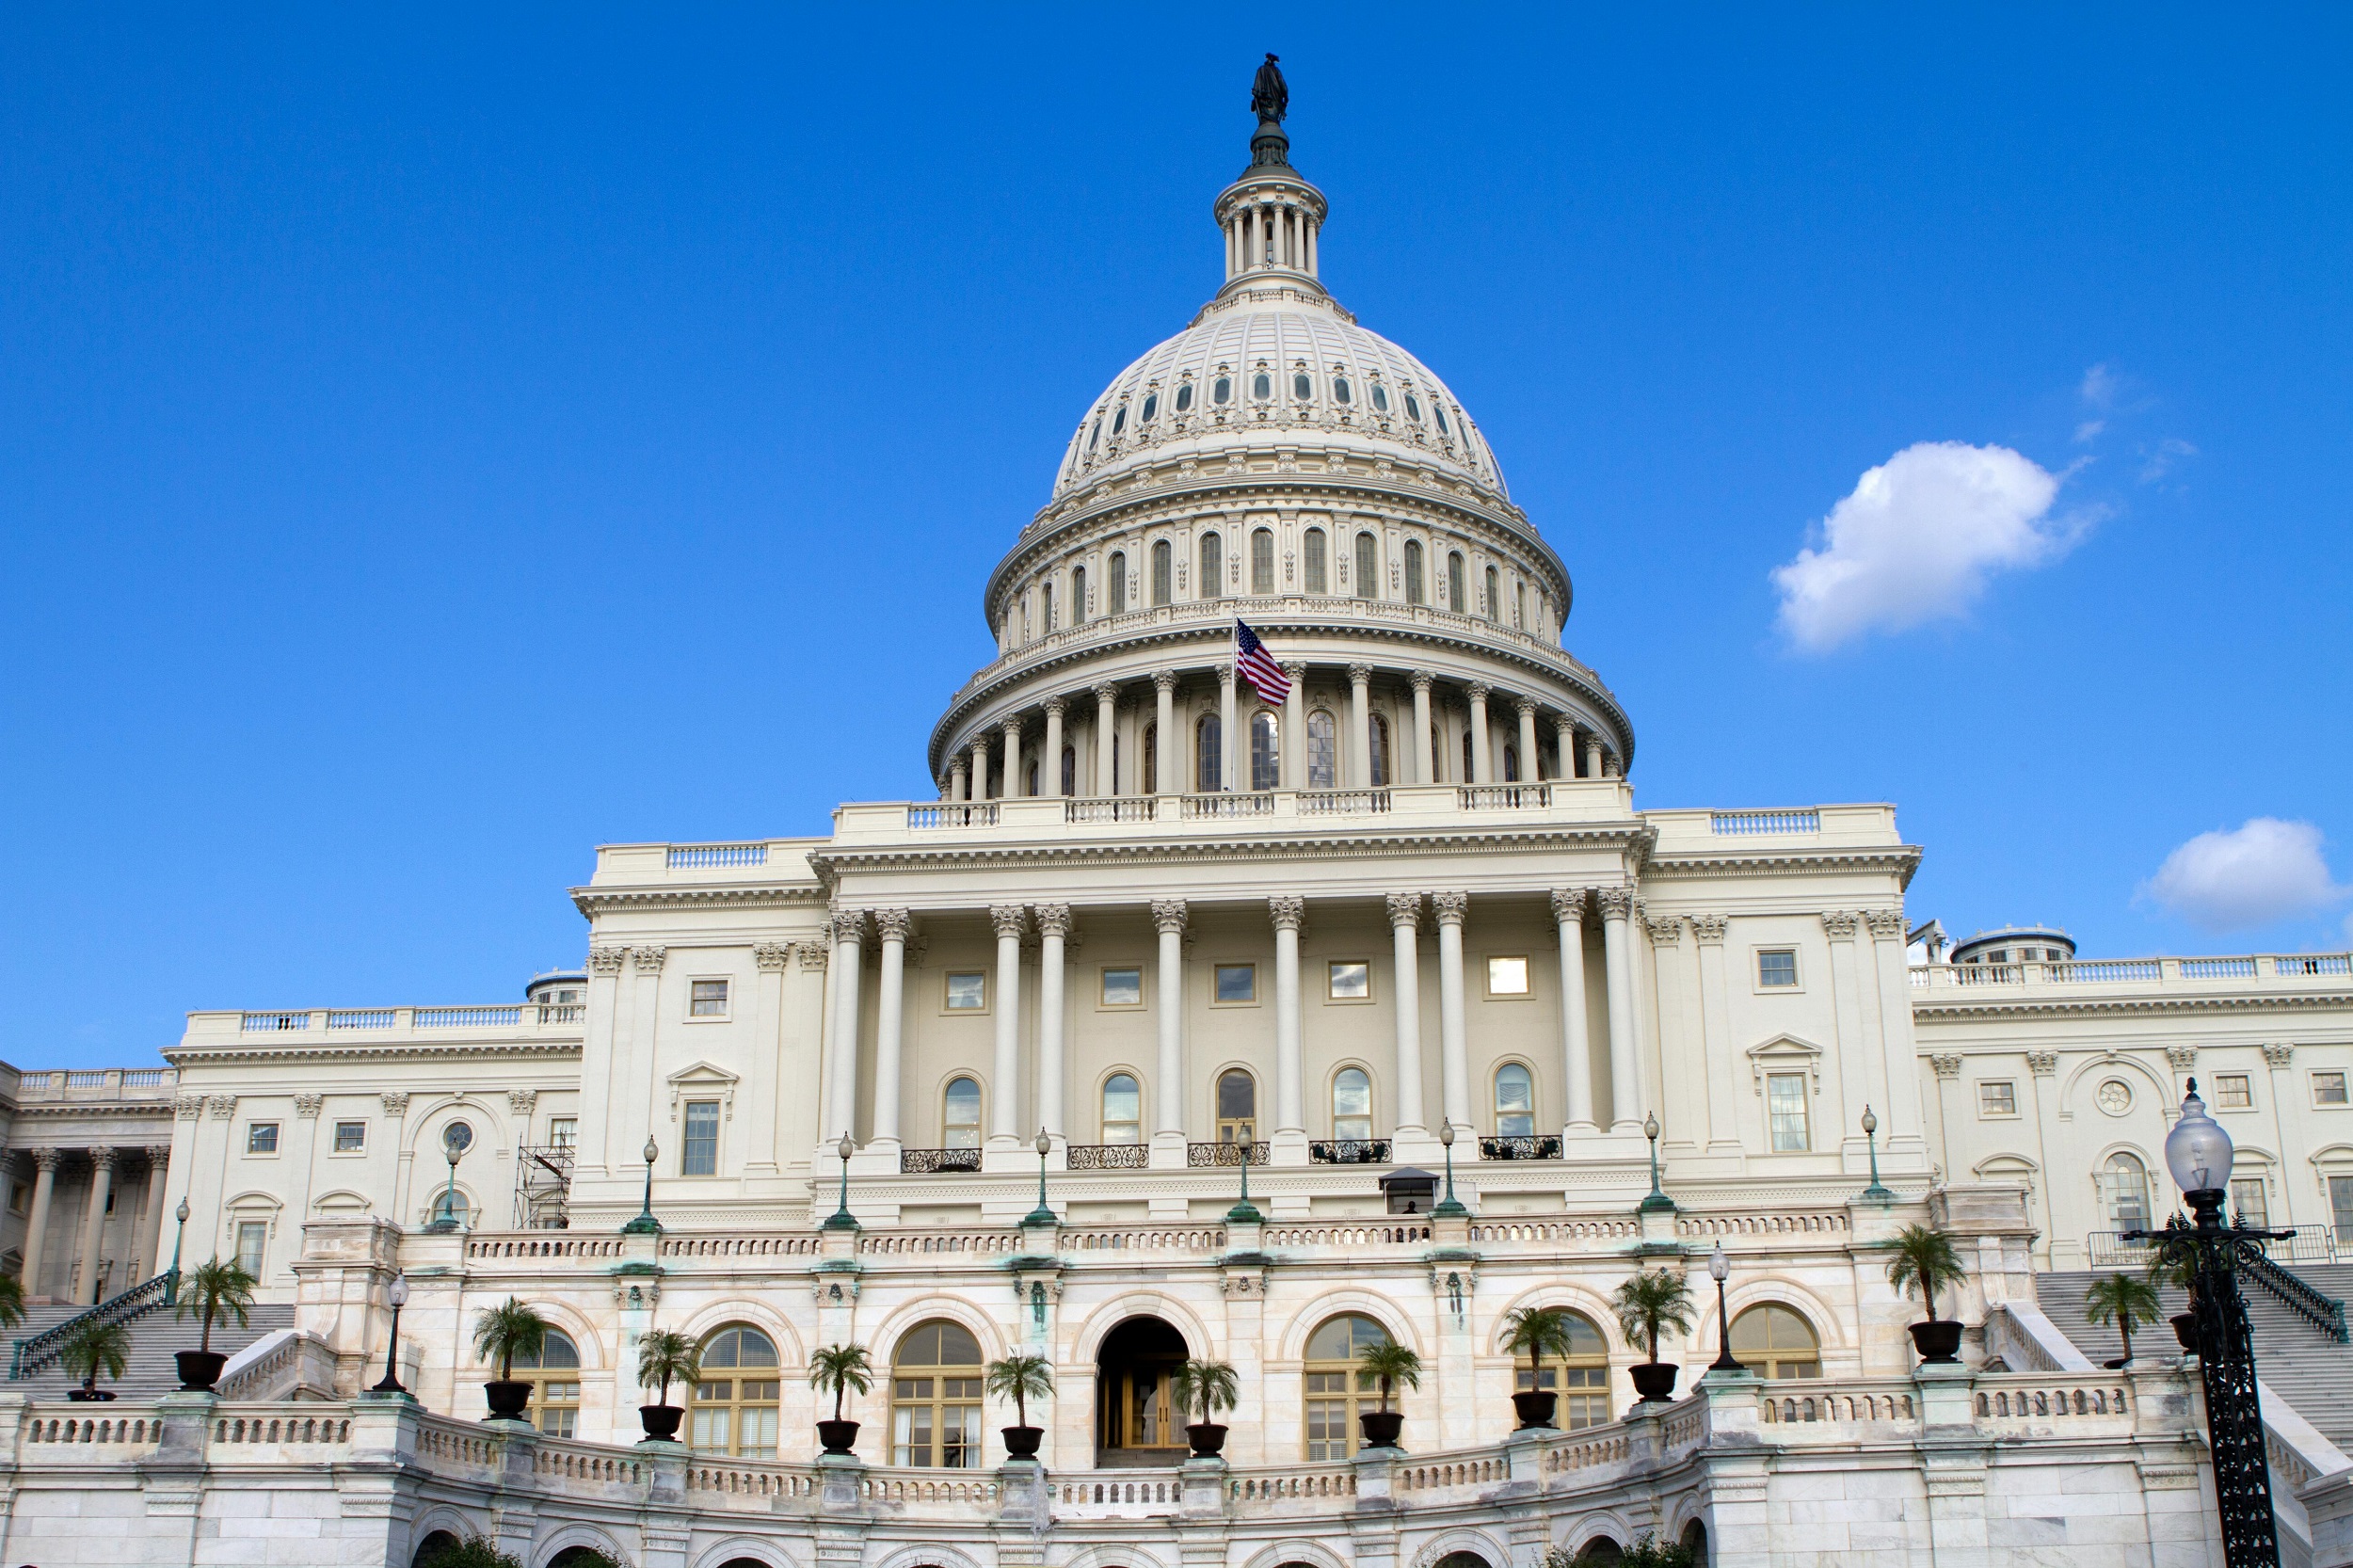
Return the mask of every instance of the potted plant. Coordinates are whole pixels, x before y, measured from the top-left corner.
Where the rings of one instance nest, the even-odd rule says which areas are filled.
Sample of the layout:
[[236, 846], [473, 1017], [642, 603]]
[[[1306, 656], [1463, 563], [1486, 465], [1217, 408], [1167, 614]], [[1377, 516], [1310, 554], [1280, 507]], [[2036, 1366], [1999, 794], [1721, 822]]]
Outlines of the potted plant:
[[1228, 1429], [1213, 1421], [1217, 1411], [1234, 1409], [1238, 1399], [1238, 1377], [1229, 1363], [1189, 1358], [1178, 1366], [1171, 1379], [1171, 1396], [1179, 1411], [1188, 1412], [1198, 1406], [1203, 1420], [1186, 1427], [1191, 1459], [1212, 1459], [1220, 1455]]
[[2162, 1232], [2151, 1238], [2147, 1277], [2151, 1286], [2182, 1289], [2188, 1298], [2185, 1311], [2169, 1318], [2182, 1350], [2194, 1354], [2198, 1348], [2197, 1320], [2197, 1255], [2187, 1223], [2177, 1213], [2170, 1217]]
[[699, 1384], [699, 1347], [692, 1337], [675, 1331], [649, 1331], [639, 1339], [638, 1381], [641, 1386], [651, 1384], [658, 1386], [657, 1402], [640, 1406], [641, 1422], [646, 1441], [674, 1441], [683, 1416], [684, 1409], [668, 1404], [667, 1392], [673, 1381], [690, 1387]]
[[1656, 1271], [1638, 1271], [1615, 1290], [1611, 1304], [1618, 1324], [1630, 1340], [1641, 1339], [1647, 1344], [1648, 1361], [1629, 1368], [1636, 1388], [1643, 1402], [1660, 1402], [1671, 1399], [1679, 1367], [1657, 1362], [1658, 1335], [1667, 1328], [1689, 1335], [1692, 1327], [1692, 1304], [1686, 1272], [1662, 1269]]
[[1412, 1349], [1386, 1339], [1360, 1350], [1357, 1360], [1360, 1372], [1376, 1380], [1379, 1397], [1378, 1411], [1359, 1413], [1359, 1421], [1365, 1448], [1394, 1448], [1402, 1425], [1402, 1413], [1389, 1410], [1389, 1400], [1393, 1386], [1418, 1389], [1419, 1357]]
[[1539, 1387], [1543, 1358], [1565, 1359], [1570, 1348], [1570, 1335], [1566, 1316], [1559, 1307], [1526, 1307], [1511, 1310], [1503, 1320], [1506, 1332], [1504, 1347], [1513, 1355], [1527, 1355], [1531, 1368], [1530, 1388], [1514, 1391], [1513, 1400], [1520, 1430], [1553, 1427], [1558, 1394]]
[[2156, 1321], [2162, 1311], [2156, 1289], [2145, 1280], [2117, 1272], [2095, 1281], [2085, 1292], [2086, 1320], [2094, 1324], [2115, 1323], [2120, 1331], [2122, 1352], [2121, 1358], [2105, 1364], [2111, 1368], [2124, 1368], [2133, 1358], [2131, 1336], [2134, 1328]]
[[127, 1331], [121, 1323], [90, 1321], [73, 1334], [62, 1347], [61, 1359], [69, 1374], [82, 1377], [81, 1386], [68, 1391], [71, 1401], [113, 1401], [117, 1396], [113, 1390], [101, 1390], [95, 1385], [102, 1370], [109, 1379], [120, 1379], [124, 1370], [129, 1341]]
[[1018, 1352], [986, 1365], [986, 1391], [1001, 1399], [1011, 1398], [1016, 1405], [1016, 1425], [1000, 1429], [1008, 1459], [1034, 1459], [1040, 1448], [1044, 1429], [1028, 1424], [1025, 1400], [1030, 1398], [1047, 1399], [1053, 1390], [1052, 1364], [1043, 1353]]
[[249, 1327], [248, 1311], [258, 1281], [236, 1258], [224, 1261], [217, 1256], [195, 1269], [185, 1280], [174, 1306], [175, 1319], [197, 1315], [201, 1325], [199, 1350], [175, 1352], [174, 1358], [183, 1392], [212, 1392], [227, 1358], [210, 1350], [209, 1337], [216, 1321], [233, 1317], [240, 1328]]
[[1929, 1316], [1926, 1321], [1911, 1325], [1910, 1332], [1924, 1364], [1952, 1364], [1957, 1362], [1963, 1326], [1960, 1321], [1936, 1319], [1935, 1299], [1940, 1289], [1960, 1285], [1966, 1273], [1949, 1235], [1915, 1223], [1905, 1227], [1896, 1239], [1886, 1275], [1891, 1286], [1908, 1295], [1916, 1288], [1923, 1298]]
[[834, 1396], [834, 1415], [831, 1420], [821, 1420], [816, 1424], [824, 1454], [850, 1455], [860, 1423], [844, 1418], [843, 1404], [846, 1392], [868, 1393], [872, 1370], [867, 1349], [857, 1344], [839, 1344], [819, 1349], [811, 1357], [809, 1379], [812, 1385]]
[[550, 1323], [536, 1310], [511, 1296], [501, 1306], [480, 1310], [475, 1320], [472, 1343], [476, 1356], [498, 1365], [499, 1378], [483, 1384], [489, 1413], [484, 1419], [522, 1419], [530, 1400], [532, 1384], [511, 1378], [514, 1356], [540, 1352]]
[[13, 1327], [21, 1323], [24, 1315], [24, 1289], [21, 1278], [13, 1275], [0, 1275], [0, 1328]]

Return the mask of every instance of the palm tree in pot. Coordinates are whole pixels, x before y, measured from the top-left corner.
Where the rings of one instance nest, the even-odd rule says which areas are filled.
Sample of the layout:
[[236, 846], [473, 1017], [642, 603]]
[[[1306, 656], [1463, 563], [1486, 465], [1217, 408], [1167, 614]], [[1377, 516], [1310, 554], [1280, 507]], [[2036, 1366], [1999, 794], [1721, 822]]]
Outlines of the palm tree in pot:
[[1034, 1459], [1041, 1444], [1044, 1429], [1028, 1424], [1025, 1404], [1029, 1398], [1046, 1399], [1053, 1392], [1052, 1364], [1045, 1355], [1030, 1352], [1017, 1352], [985, 1366], [985, 1390], [1000, 1399], [1011, 1399], [1016, 1405], [1016, 1425], [1000, 1429], [1009, 1459]]
[[1197, 1406], [1203, 1420], [1186, 1426], [1192, 1459], [1214, 1459], [1220, 1454], [1228, 1429], [1213, 1420], [1219, 1410], [1234, 1410], [1238, 1401], [1238, 1376], [1231, 1364], [1219, 1361], [1189, 1358], [1178, 1366], [1171, 1376], [1171, 1395], [1178, 1410], [1189, 1413]]
[[2152, 1287], [2178, 1288], [2188, 1297], [2185, 1311], [2169, 1318], [2183, 1351], [2197, 1352], [2197, 1254], [2188, 1224], [2178, 1212], [2169, 1218], [2163, 1230], [2151, 1238], [2147, 1278]]
[[1380, 1406], [1376, 1412], [1360, 1413], [1359, 1421], [1365, 1448], [1396, 1448], [1403, 1413], [1390, 1411], [1389, 1401], [1393, 1387], [1417, 1389], [1421, 1363], [1414, 1350], [1385, 1338], [1360, 1351], [1356, 1359], [1360, 1373], [1376, 1381]]
[[113, 1401], [117, 1396], [113, 1390], [99, 1390], [95, 1384], [102, 1370], [108, 1378], [119, 1380], [124, 1372], [129, 1343], [127, 1330], [120, 1322], [88, 1322], [69, 1338], [61, 1350], [61, 1358], [69, 1374], [82, 1377], [81, 1386], [69, 1390], [69, 1399], [75, 1401]]
[[1648, 1361], [1629, 1368], [1636, 1389], [1644, 1402], [1659, 1402], [1671, 1399], [1679, 1368], [1673, 1364], [1660, 1364], [1657, 1358], [1658, 1336], [1666, 1329], [1688, 1335], [1693, 1327], [1693, 1308], [1687, 1274], [1681, 1270], [1638, 1271], [1614, 1291], [1610, 1304], [1619, 1325], [1629, 1340], [1641, 1340], [1647, 1344]]
[[0, 1275], [0, 1328], [13, 1327], [22, 1322], [24, 1315], [25, 1294], [22, 1279], [14, 1275]]
[[2117, 1272], [2095, 1281], [2085, 1292], [2086, 1320], [2094, 1324], [2115, 1323], [2119, 1329], [2122, 1350], [2120, 1359], [2105, 1364], [2111, 1368], [2124, 1368], [2132, 1359], [2131, 1335], [2135, 1328], [2154, 1322], [2163, 1312], [2157, 1292], [2148, 1281]]
[[1528, 1356], [1529, 1364], [1529, 1387], [1513, 1392], [1513, 1400], [1520, 1430], [1553, 1427], [1558, 1393], [1542, 1388], [1542, 1362], [1547, 1357], [1563, 1361], [1571, 1351], [1571, 1334], [1565, 1311], [1555, 1307], [1521, 1307], [1507, 1313], [1502, 1322], [1506, 1332], [1504, 1347], [1510, 1354]]
[[682, 1407], [669, 1405], [667, 1394], [673, 1381], [693, 1388], [700, 1383], [699, 1346], [691, 1336], [676, 1331], [650, 1331], [639, 1338], [638, 1383], [658, 1386], [657, 1402], [639, 1407], [646, 1441], [674, 1441], [684, 1414]]
[[173, 1306], [175, 1319], [195, 1315], [201, 1320], [199, 1350], [176, 1352], [174, 1358], [183, 1392], [212, 1392], [227, 1358], [210, 1350], [210, 1335], [216, 1322], [233, 1317], [240, 1328], [249, 1327], [248, 1311], [259, 1281], [235, 1258], [224, 1261], [216, 1256], [189, 1273]]
[[821, 1349], [812, 1354], [809, 1376], [812, 1386], [834, 1395], [834, 1417], [817, 1422], [823, 1451], [829, 1455], [850, 1455], [860, 1424], [844, 1417], [844, 1401], [847, 1392], [867, 1393], [871, 1387], [872, 1365], [866, 1347], [855, 1344], [838, 1344]]
[[479, 1310], [474, 1323], [472, 1340], [474, 1353], [487, 1363], [495, 1363], [500, 1376], [483, 1384], [489, 1412], [486, 1419], [523, 1420], [533, 1384], [511, 1377], [515, 1356], [535, 1354], [542, 1350], [550, 1323], [539, 1312], [511, 1296], [502, 1305]]
[[1915, 1223], [1897, 1234], [1886, 1273], [1890, 1286], [1908, 1295], [1917, 1288], [1929, 1313], [1928, 1320], [1911, 1325], [1910, 1331], [1924, 1364], [1956, 1364], [1963, 1325], [1957, 1320], [1936, 1319], [1935, 1299], [1940, 1290], [1961, 1285], [1966, 1273], [1949, 1235]]

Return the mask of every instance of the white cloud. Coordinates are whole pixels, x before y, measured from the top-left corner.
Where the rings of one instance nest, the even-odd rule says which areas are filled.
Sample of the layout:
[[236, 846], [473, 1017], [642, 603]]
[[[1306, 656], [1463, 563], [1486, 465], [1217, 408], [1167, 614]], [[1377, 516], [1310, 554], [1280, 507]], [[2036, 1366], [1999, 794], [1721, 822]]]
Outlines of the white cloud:
[[2106, 421], [2103, 419], [2091, 419], [2078, 424], [2073, 432], [2073, 441], [2078, 444], [2088, 443], [2099, 436], [2105, 428]]
[[2258, 816], [2235, 829], [2205, 832], [2178, 846], [2139, 891], [2141, 896], [2207, 931], [2221, 932], [2258, 927], [2323, 909], [2353, 893], [2334, 882], [2322, 853], [2323, 835], [2312, 823]]
[[2105, 411], [2113, 407], [2121, 385], [2120, 378], [2104, 363], [2096, 363], [2087, 370], [2079, 385], [2078, 392], [2080, 398], [2088, 408]]
[[2198, 449], [2190, 442], [2174, 438], [2166, 438], [2152, 448], [2143, 448], [2145, 459], [2137, 476], [2141, 484], [2153, 484], [2166, 477], [2180, 461], [2198, 455]]
[[1994, 572], [2040, 566], [2063, 554], [2078, 538], [2089, 517], [2062, 520], [2046, 517], [2063, 480], [2010, 448], [1922, 441], [1867, 472], [1814, 531], [1817, 541], [1770, 575], [1781, 595], [1779, 624], [1797, 646], [1822, 652], [1872, 631], [1897, 631], [1966, 613]]

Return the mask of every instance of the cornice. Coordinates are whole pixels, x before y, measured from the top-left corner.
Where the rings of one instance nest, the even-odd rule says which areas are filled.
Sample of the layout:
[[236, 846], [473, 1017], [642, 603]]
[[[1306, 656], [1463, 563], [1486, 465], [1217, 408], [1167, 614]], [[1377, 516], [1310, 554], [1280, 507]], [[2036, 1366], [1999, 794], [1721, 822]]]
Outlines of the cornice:
[[160, 1054], [175, 1066], [233, 1063], [276, 1063], [437, 1060], [491, 1053], [552, 1059], [578, 1059], [583, 1052], [584, 1036], [553, 1040], [485, 1041], [424, 1044], [398, 1042], [334, 1047], [289, 1046], [274, 1048], [245, 1045], [217, 1047], [180, 1044], [165, 1048]]
[[599, 915], [629, 909], [704, 908], [709, 909], [771, 908], [824, 902], [824, 888], [813, 884], [744, 886], [724, 884], [621, 888], [575, 887], [569, 890], [572, 901], [583, 915], [592, 920]]
[[107, 1101], [82, 1103], [36, 1103], [17, 1106], [15, 1113], [18, 1122], [65, 1119], [159, 1117], [168, 1122], [173, 1116], [174, 1099], [167, 1098], [153, 1101], [136, 1102]]
[[1899, 886], [1908, 887], [1924, 855], [1920, 845], [1904, 845], [1891, 848], [1795, 850], [1765, 854], [1734, 854], [1678, 852], [1654, 853], [1645, 873], [1658, 878], [1729, 875], [1794, 875], [1823, 872], [1894, 872], [1901, 877]]
[[2072, 996], [2003, 999], [1913, 997], [1914, 1017], [1955, 1020], [2011, 1017], [2045, 1017], [2102, 1015], [2142, 1016], [2295, 1011], [2307, 1012], [2327, 1009], [2353, 1010], [2353, 989], [2327, 992], [2254, 993], [2187, 996], [2075, 997]]

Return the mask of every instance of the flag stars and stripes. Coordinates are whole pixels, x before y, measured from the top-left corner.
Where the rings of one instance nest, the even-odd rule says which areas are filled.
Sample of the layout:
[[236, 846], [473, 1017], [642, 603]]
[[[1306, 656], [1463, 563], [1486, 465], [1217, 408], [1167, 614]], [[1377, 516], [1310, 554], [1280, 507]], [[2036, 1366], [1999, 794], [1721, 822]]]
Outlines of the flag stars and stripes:
[[1236, 620], [1237, 671], [1267, 703], [1279, 704], [1287, 699], [1290, 691], [1290, 682], [1259, 638], [1247, 625]]

